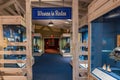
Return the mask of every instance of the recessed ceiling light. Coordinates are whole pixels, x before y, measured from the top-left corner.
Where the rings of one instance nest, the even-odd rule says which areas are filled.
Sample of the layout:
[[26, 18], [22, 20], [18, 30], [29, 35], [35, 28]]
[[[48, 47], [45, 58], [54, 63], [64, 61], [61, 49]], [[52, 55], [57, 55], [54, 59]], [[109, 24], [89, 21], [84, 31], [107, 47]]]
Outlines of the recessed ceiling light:
[[55, 26], [54, 25], [52, 21], [51, 20], [48, 24], [49, 27]]
[[72, 19], [67, 19], [68, 21], [72, 21]]
[[67, 21], [64, 23], [69, 24], [71, 24]]

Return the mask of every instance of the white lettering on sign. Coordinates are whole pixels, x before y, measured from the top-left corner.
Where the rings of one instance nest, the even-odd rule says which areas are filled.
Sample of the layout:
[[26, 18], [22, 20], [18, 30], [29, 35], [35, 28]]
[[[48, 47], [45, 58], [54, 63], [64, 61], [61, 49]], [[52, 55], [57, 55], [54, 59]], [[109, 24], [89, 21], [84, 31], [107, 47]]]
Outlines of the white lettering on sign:
[[66, 12], [56, 10], [55, 12], [56, 16], [66, 16]]
[[38, 16], [66, 16], [67, 15], [66, 12], [56, 10], [56, 11], [47, 12], [39, 11], [37, 13]]
[[46, 12], [38, 11], [38, 16], [51, 16], [50, 12]]

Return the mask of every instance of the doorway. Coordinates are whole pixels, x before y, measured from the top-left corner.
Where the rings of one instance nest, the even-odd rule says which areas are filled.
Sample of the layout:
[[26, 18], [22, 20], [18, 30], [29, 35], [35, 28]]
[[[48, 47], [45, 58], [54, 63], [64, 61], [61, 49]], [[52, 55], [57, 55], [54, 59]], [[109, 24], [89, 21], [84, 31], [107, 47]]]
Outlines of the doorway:
[[48, 38], [44, 39], [44, 45], [45, 53], [59, 53], [60, 49], [59, 51], [59, 38]]

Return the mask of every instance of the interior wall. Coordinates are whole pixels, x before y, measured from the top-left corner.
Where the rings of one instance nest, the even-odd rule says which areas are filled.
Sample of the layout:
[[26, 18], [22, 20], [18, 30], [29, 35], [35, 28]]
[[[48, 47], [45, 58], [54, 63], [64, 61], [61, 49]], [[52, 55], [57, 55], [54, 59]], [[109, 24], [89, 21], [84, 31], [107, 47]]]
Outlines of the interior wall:
[[99, 66], [102, 66], [102, 57], [101, 52], [102, 46], [101, 42], [102, 40], [102, 36], [101, 31], [102, 33], [102, 26], [101, 28], [102, 24], [100, 23], [92, 23], [91, 26], [91, 31], [92, 29], [91, 34], [91, 46], [92, 44], [91, 49], [91, 70], [93, 70], [95, 68]]

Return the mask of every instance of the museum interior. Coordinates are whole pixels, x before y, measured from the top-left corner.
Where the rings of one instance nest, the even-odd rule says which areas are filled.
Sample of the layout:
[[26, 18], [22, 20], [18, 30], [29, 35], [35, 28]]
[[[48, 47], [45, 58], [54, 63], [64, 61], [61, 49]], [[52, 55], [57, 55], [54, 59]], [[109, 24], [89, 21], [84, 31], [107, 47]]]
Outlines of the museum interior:
[[120, 80], [120, 0], [0, 0], [0, 80]]

